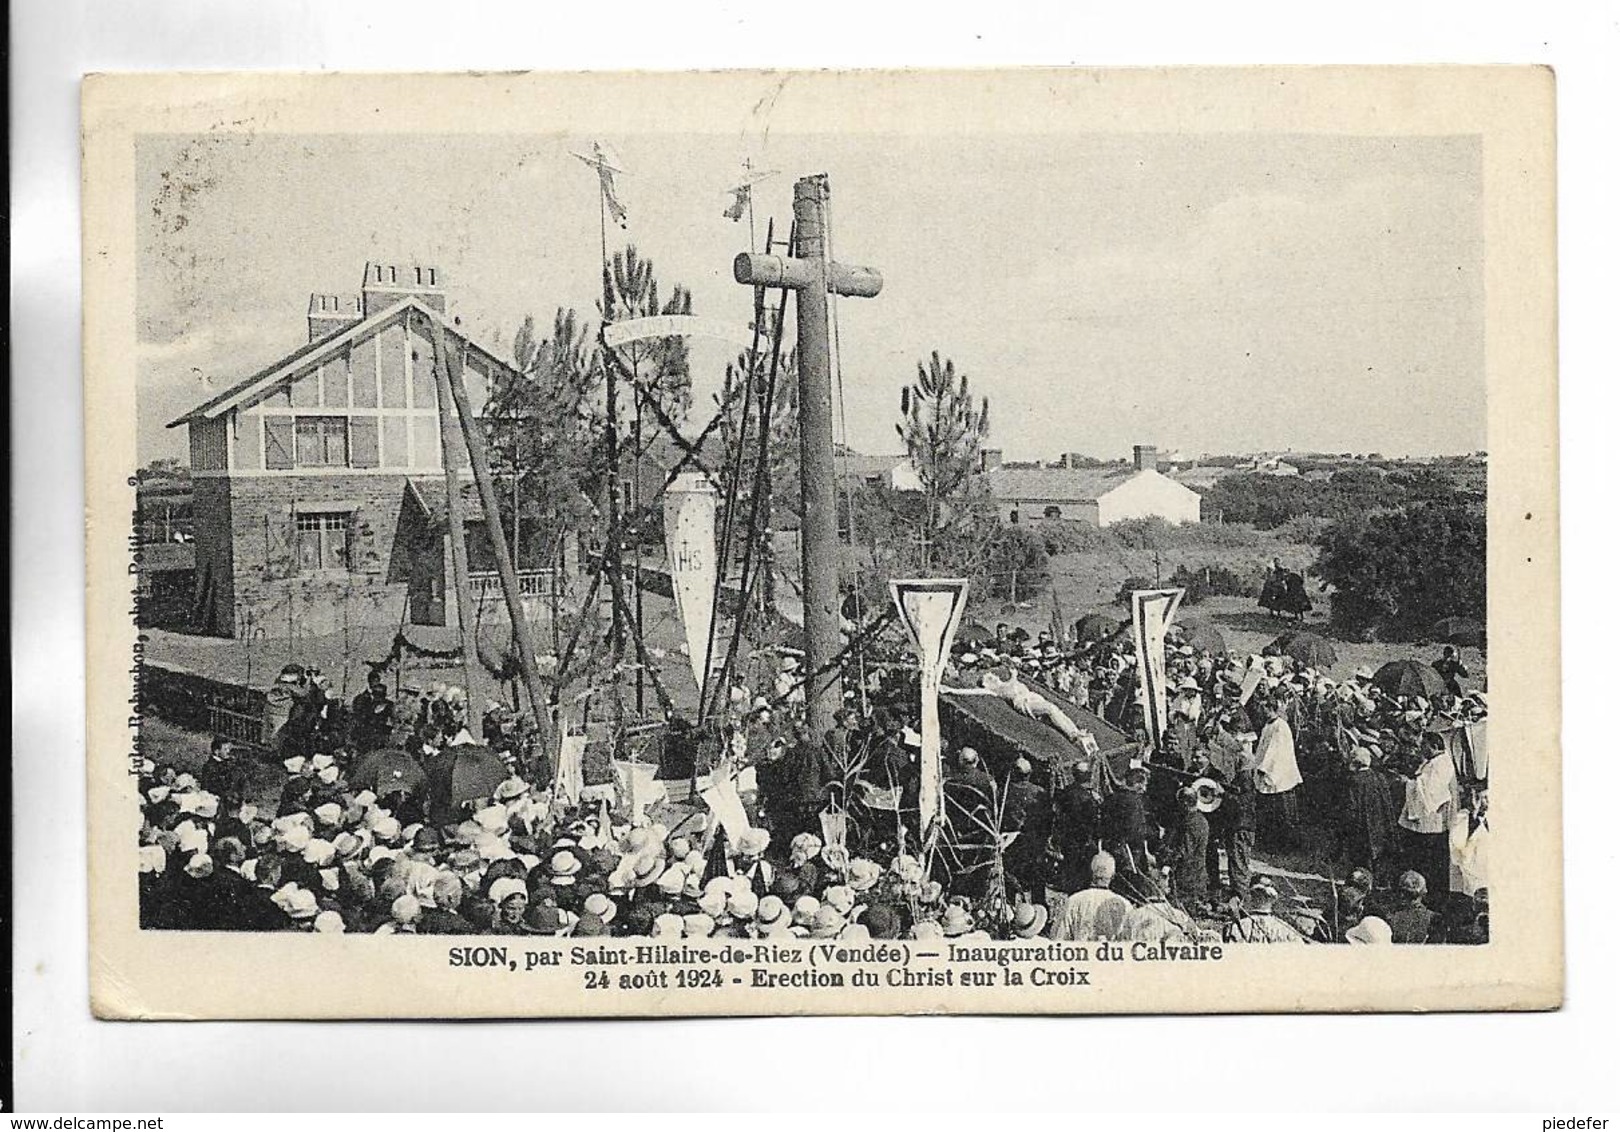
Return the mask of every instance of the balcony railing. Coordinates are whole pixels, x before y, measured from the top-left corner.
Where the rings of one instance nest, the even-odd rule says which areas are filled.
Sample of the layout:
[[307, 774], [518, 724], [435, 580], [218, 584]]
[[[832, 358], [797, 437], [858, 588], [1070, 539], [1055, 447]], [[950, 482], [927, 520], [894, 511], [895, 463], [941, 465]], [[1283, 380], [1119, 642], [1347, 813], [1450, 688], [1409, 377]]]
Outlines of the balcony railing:
[[[548, 598], [552, 595], [557, 572], [549, 568], [533, 570], [519, 570], [517, 574], [520, 594], [524, 597]], [[470, 572], [468, 578], [473, 597], [478, 600], [502, 598], [500, 577], [497, 571]]]

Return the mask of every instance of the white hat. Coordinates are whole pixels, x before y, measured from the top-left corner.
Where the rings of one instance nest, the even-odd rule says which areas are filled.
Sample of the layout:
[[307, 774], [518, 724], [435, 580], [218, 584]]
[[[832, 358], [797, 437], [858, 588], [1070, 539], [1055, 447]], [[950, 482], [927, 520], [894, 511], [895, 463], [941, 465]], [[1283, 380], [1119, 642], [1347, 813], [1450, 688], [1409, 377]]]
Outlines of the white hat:
[[327, 910], [318, 914], [315, 918], [313, 927], [316, 932], [343, 934], [346, 930], [346, 926], [340, 914], [335, 911]]
[[1377, 916], [1368, 916], [1346, 931], [1346, 940], [1352, 944], [1371, 945], [1392, 943], [1392, 929], [1387, 922]]
[[186, 852], [200, 852], [205, 850], [210, 842], [207, 832], [189, 821], [180, 823], [175, 830], [177, 837], [177, 849]]
[[523, 882], [513, 877], [501, 877], [492, 883], [489, 892], [489, 898], [492, 903], [498, 906], [507, 899], [515, 895], [522, 895], [527, 896], [527, 888]]
[[507, 829], [509, 816], [505, 807], [500, 805], [491, 805], [477, 811], [474, 815], [474, 821], [483, 829], [493, 833], [500, 833]]

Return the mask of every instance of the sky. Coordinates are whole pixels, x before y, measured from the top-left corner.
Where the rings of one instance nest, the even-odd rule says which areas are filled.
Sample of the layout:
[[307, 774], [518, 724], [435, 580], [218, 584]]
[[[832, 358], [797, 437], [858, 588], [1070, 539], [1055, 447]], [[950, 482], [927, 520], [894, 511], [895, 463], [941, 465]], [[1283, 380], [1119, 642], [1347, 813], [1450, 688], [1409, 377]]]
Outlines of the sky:
[[[752, 312], [750, 290], [731, 281], [731, 258], [750, 245], [750, 226], [721, 217], [744, 160], [781, 173], [756, 189], [757, 242], [771, 215], [785, 228], [795, 176], [830, 174], [834, 256], [882, 272], [880, 296], [836, 302], [846, 439], [858, 451], [896, 453], [899, 392], [933, 350], [951, 358], [990, 403], [991, 444], [1012, 459], [1052, 459], [1067, 451], [1118, 459], [1139, 442], [1186, 454], [1290, 450], [1424, 455], [1473, 451], [1486, 445], [1480, 146], [1476, 137], [1371, 138], [1289, 135], [661, 135], [605, 137], [621, 158], [628, 231], [609, 228], [610, 247], [633, 241], [664, 282], [690, 288], [696, 313], [744, 325]], [[451, 307], [473, 338], [502, 355], [526, 313], [545, 328], [558, 306], [592, 313], [600, 285], [600, 229], [595, 174], [569, 155], [589, 148], [586, 136], [259, 134], [142, 137], [137, 144], [139, 459], [185, 455], [185, 433], [165, 423], [305, 342], [309, 293], [357, 292], [366, 261], [433, 264], [447, 277]], [[734, 346], [694, 339], [695, 421], [700, 422]]]

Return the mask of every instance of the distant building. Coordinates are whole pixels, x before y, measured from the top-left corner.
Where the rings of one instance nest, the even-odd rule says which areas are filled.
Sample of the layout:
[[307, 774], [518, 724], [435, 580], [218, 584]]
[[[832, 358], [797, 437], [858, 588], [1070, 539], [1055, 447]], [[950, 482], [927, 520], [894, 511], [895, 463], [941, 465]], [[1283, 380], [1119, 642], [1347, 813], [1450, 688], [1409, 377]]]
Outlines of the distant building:
[[1102, 528], [1129, 519], [1157, 517], [1172, 523], [1195, 523], [1201, 520], [1201, 494], [1158, 471], [1156, 449], [1151, 446], [1135, 446], [1133, 464], [1088, 468], [1019, 468], [1004, 466], [999, 450], [986, 451], [981, 475], [1004, 521], [1014, 523], [1044, 519], [1079, 520]]
[[1300, 475], [1299, 467], [1286, 461], [1279, 456], [1257, 457], [1249, 464], [1241, 469], [1249, 473], [1279, 477], [1292, 477]]
[[883, 487], [902, 492], [921, 492], [923, 485], [917, 470], [906, 455], [867, 455], [845, 448], [840, 448], [835, 455], [835, 466], [840, 476], [859, 481], [873, 487]]
[[[473, 413], [481, 413], [493, 384], [512, 371], [491, 352], [468, 338], [448, 316], [443, 274], [434, 267], [367, 263], [360, 294], [310, 296], [307, 344], [270, 363], [170, 424], [189, 429], [195, 576], [191, 624], [222, 636], [317, 634], [357, 627], [458, 623], [450, 567], [438, 398], [433, 368], [435, 328], [442, 330], [446, 349], [460, 362]], [[476, 595], [494, 585], [494, 565], [470, 474], [463, 478], [469, 560]], [[519, 570], [549, 562], [549, 550], [534, 554], [535, 541], [527, 537], [518, 553]], [[449, 457], [458, 468], [469, 466], [459, 431]]]

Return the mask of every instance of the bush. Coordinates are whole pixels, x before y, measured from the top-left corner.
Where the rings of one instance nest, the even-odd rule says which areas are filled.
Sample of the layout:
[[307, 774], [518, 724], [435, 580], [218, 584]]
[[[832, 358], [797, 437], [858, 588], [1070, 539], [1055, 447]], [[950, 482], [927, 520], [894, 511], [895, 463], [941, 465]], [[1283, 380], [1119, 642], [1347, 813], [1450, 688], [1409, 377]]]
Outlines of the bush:
[[1067, 520], [1039, 520], [1030, 527], [1042, 541], [1046, 554], [1050, 556], [1112, 548], [1117, 542], [1111, 533], [1084, 522]]
[[1257, 597], [1264, 579], [1262, 571], [1241, 571], [1222, 566], [1205, 564], [1200, 566], [1181, 565], [1171, 576], [1169, 584], [1187, 590], [1183, 601], [1195, 604], [1210, 596], [1222, 595], [1229, 596]]
[[1132, 591], [1162, 588], [1160, 584], [1153, 579], [1142, 576], [1130, 576], [1123, 581], [1114, 599], [1117, 604], [1130, 604]]
[[1313, 545], [1318, 544], [1328, 528], [1332, 525], [1332, 521], [1321, 516], [1301, 514], [1293, 516], [1278, 526], [1275, 530], [1277, 537], [1285, 542]]
[[1274, 530], [1297, 516], [1312, 516], [1329, 520], [1345, 520], [1374, 511], [1396, 508], [1422, 502], [1462, 502], [1466, 497], [1448, 475], [1432, 468], [1399, 466], [1387, 471], [1369, 464], [1341, 469], [1325, 480], [1242, 473], [1223, 477], [1206, 492], [1203, 503], [1205, 516], [1220, 516], [1225, 523], [1251, 524], [1263, 530]]
[[1039, 534], [1023, 526], [1005, 526], [998, 531], [988, 544], [982, 566], [983, 583], [991, 596], [1011, 600], [1027, 600], [1043, 592], [1050, 583], [1049, 561], [1044, 542]]
[[1460, 504], [1431, 502], [1401, 510], [1357, 516], [1336, 523], [1322, 534], [1316, 573], [1335, 588], [1331, 617], [1335, 627], [1357, 635], [1374, 629], [1387, 639], [1416, 639], [1425, 635], [1436, 620], [1453, 615], [1484, 619], [1486, 595], [1486, 519], [1482, 508]]

